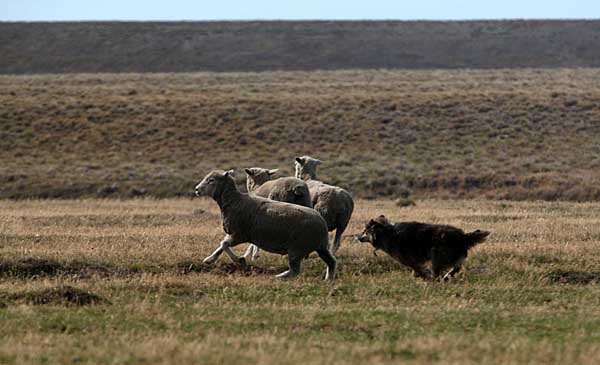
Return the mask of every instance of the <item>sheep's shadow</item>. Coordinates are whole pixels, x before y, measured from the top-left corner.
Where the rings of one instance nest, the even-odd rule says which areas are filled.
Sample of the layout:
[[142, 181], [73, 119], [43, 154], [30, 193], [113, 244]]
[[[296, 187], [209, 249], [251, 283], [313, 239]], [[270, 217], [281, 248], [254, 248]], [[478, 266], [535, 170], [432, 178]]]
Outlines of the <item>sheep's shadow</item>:
[[170, 272], [185, 274], [202, 272], [220, 275], [240, 275], [244, 276], [263, 275], [276, 275], [286, 269], [280, 267], [268, 268], [251, 265], [241, 266], [231, 263], [223, 263], [215, 265], [208, 265], [200, 261], [185, 261], [173, 264], [161, 265], [150, 264], [120, 267], [104, 263], [96, 263], [81, 261], [61, 262], [45, 258], [28, 257], [28, 258], [0, 260], [0, 276], [14, 277], [24, 279], [34, 279], [39, 277], [72, 276], [83, 278], [94, 276], [124, 276], [147, 272], [155, 273]]
[[225, 276], [234, 275], [248, 276], [263, 275], [275, 275], [285, 270], [281, 268], [269, 268], [251, 265], [246, 265], [244, 266], [232, 263], [222, 263], [214, 265], [210, 265], [206, 264], [201, 261], [185, 261], [175, 264], [181, 274], [198, 273], [208, 273]]
[[567, 284], [579, 285], [596, 284], [600, 283], [600, 272], [578, 271], [559, 270], [555, 270], [548, 273], [548, 278], [552, 283]]

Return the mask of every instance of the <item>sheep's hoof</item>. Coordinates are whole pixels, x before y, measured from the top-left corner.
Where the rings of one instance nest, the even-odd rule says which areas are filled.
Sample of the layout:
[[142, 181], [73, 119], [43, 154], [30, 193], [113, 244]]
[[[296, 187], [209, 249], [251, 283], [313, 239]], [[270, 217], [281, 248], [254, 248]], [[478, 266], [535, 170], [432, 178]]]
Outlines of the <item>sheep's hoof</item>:
[[293, 276], [290, 270], [288, 270], [279, 274], [275, 275], [276, 278], [283, 279], [287, 279]]
[[203, 263], [207, 264], [209, 265], [214, 263], [215, 261], [215, 259], [210, 256], [206, 257], [203, 261]]
[[240, 257], [238, 260], [238, 265], [244, 268], [246, 268], [248, 265], [245, 258], [244, 257]]

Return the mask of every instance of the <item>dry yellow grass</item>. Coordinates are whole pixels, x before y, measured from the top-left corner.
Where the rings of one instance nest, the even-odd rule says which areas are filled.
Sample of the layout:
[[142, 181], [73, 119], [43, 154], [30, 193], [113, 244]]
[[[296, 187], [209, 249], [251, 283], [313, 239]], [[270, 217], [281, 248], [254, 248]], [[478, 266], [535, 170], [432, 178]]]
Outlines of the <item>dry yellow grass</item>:
[[[272, 276], [286, 267], [284, 257], [265, 254], [251, 271], [234, 270], [225, 256], [212, 268], [203, 266], [200, 260], [212, 251], [222, 236], [218, 209], [212, 201], [197, 199], [147, 200], [0, 201], [0, 363], [220, 363], [245, 362], [266, 364], [319, 363], [456, 363], [597, 363], [600, 353], [600, 302], [598, 244], [600, 240], [600, 204], [487, 201], [418, 201], [415, 207], [399, 208], [391, 201], [358, 201], [348, 233], [357, 233], [368, 219], [382, 213], [395, 220], [415, 220], [456, 225], [466, 229], [485, 229], [494, 232], [487, 242], [472, 250], [464, 273], [451, 283], [424, 283], [385, 255], [372, 256], [372, 250], [346, 238], [339, 253], [341, 274], [333, 290], [322, 281], [324, 266], [318, 258], [305, 261], [302, 277], [291, 281], [278, 281]], [[39, 306], [42, 289], [72, 287], [95, 293], [110, 302], [93, 305], [68, 305], [68, 298]]]

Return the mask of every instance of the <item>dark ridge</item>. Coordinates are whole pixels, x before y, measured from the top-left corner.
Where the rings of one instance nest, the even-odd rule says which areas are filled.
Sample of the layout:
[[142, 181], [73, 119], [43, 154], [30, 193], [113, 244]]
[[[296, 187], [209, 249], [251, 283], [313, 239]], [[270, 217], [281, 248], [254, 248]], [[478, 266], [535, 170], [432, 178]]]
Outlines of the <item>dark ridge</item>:
[[94, 293], [70, 286], [58, 286], [60, 287], [55, 287], [32, 291], [27, 291], [11, 294], [0, 294], [0, 298], [7, 302], [26, 303], [36, 305], [66, 305], [83, 306], [99, 304], [109, 304], [111, 303], [107, 300]]
[[85, 278], [94, 275], [103, 277], [132, 275], [140, 273], [155, 273], [171, 272], [184, 275], [192, 273], [204, 273], [208, 272], [219, 275], [239, 275], [243, 276], [264, 275], [274, 275], [282, 271], [282, 268], [271, 269], [249, 265], [241, 266], [230, 263], [220, 263], [216, 265], [207, 265], [200, 261], [188, 260], [178, 263], [162, 265], [153, 264], [143, 265], [136, 265], [121, 267], [103, 263], [96, 263], [79, 261], [67, 262], [60, 262], [44, 258], [33, 258], [29, 257], [15, 260], [0, 260], [0, 277], [15, 277], [25, 279], [33, 279], [41, 277], [67, 276], [78, 278]]
[[600, 282], [600, 272], [575, 271], [555, 270], [547, 274], [550, 281], [554, 283], [579, 285], [596, 284]]
[[205, 263], [190, 260], [178, 263], [175, 265], [176, 271], [182, 274], [186, 274], [194, 272], [199, 273], [211, 272], [213, 274], [225, 275], [238, 274], [242, 276], [267, 275], [274, 275], [279, 273], [283, 270], [280, 268], [267, 268], [250, 265], [242, 266], [231, 263], [222, 263], [215, 266], [204, 264]]
[[0, 276], [6, 276], [22, 278], [30, 278], [56, 276], [64, 275], [68, 276], [87, 277], [91, 275], [100, 275], [105, 276], [111, 274], [124, 274], [123, 270], [93, 263], [76, 262], [64, 263], [44, 258], [25, 258], [17, 260], [0, 260]]
[[504, 20], [500, 21], [299, 21], [129, 22], [0, 22], [0, 74], [162, 72], [302, 70], [364, 69], [509, 68], [600, 67], [600, 61], [600, 20]]

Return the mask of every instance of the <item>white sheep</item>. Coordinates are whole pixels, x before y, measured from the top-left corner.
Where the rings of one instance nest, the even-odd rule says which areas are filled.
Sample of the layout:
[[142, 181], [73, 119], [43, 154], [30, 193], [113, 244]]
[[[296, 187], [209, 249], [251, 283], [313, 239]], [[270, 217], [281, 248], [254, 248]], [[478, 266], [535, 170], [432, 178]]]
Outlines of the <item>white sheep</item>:
[[245, 264], [245, 259], [236, 255], [230, 248], [243, 243], [251, 243], [266, 251], [283, 255], [288, 255], [289, 269], [276, 277], [287, 278], [300, 274], [301, 261], [315, 250], [320, 258], [327, 264], [325, 279], [334, 281], [336, 270], [336, 261], [328, 248], [328, 236], [327, 225], [323, 218], [314, 210], [306, 207], [253, 196], [239, 192], [231, 175], [232, 171], [212, 171], [195, 187], [196, 195], [212, 197], [220, 207], [224, 230], [226, 234], [219, 246], [212, 254], [204, 259], [204, 263], [213, 263], [224, 252], [236, 263]]
[[316, 168], [323, 162], [309, 156], [295, 157], [295, 176], [306, 181], [309, 189], [314, 209], [320, 213], [327, 223], [328, 231], [336, 230], [332, 252], [335, 254], [340, 247], [342, 235], [346, 228], [350, 220], [354, 206], [352, 195], [347, 191], [339, 187], [326, 184], [317, 179]]
[[[246, 181], [246, 185], [248, 193], [257, 196], [279, 201], [295, 204], [312, 208], [311, 198], [307, 184], [302, 180], [292, 177], [283, 177], [273, 180], [270, 179], [277, 173], [278, 169], [271, 170], [257, 167], [244, 169], [247, 175]], [[253, 261], [257, 259], [259, 255], [259, 249], [254, 245], [250, 245], [244, 255], [245, 259]]]

